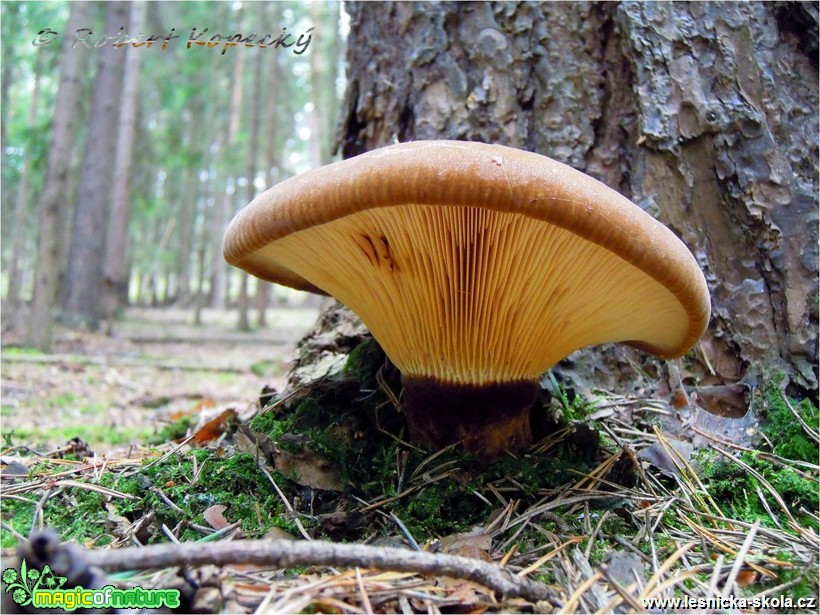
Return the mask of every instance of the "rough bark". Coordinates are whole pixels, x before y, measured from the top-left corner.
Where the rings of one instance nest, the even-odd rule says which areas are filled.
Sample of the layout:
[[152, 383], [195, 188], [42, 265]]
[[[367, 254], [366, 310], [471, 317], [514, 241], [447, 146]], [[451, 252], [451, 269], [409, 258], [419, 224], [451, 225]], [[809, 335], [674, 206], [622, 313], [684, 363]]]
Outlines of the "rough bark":
[[[99, 301], [103, 283], [103, 262], [105, 246], [105, 234], [108, 223], [114, 159], [125, 56], [125, 50], [109, 44], [100, 48], [98, 69], [95, 78], [88, 137], [77, 190], [77, 206], [75, 213], [68, 269], [63, 290], [62, 305], [66, 320], [73, 324], [96, 328], [104, 315]], [[105, 32], [116, 33], [128, 20], [128, 4], [124, 2], [113, 2], [106, 5]]]
[[[33, 297], [27, 339], [27, 344], [45, 351], [50, 351], [52, 339], [52, 310], [56, 299], [60, 273], [61, 231], [61, 210], [65, 205], [66, 196], [69, 192], [69, 175], [74, 137], [72, 128], [78, 108], [80, 88], [79, 79], [82, 63], [81, 53], [71, 50], [71, 37], [66, 37], [62, 50], [57, 98], [60, 102], [54, 113], [41, 206], [42, 210], [34, 282]], [[85, 2], [76, 2], [71, 4], [67, 31], [74, 31], [89, 22], [93, 4]]]
[[[818, 100], [816, 39], [803, 33], [817, 27], [817, 7], [809, 4], [730, 3], [499, 3], [385, 4], [355, 3], [345, 5], [352, 18], [348, 49], [350, 73], [340, 142], [345, 158], [396, 141], [447, 138], [499, 143], [542, 153], [584, 171], [626, 195], [673, 229], [691, 249], [707, 276], [713, 300], [713, 320], [685, 371], [703, 383], [754, 382], [762, 369], [782, 369], [803, 388], [817, 389], [817, 112]], [[598, 388], [630, 388], [621, 367], [647, 362], [639, 352], [619, 347], [576, 355], [567, 364]], [[653, 362], [654, 373], [662, 375], [662, 365]]]
[[[115, 159], [113, 195], [105, 249], [103, 291], [101, 300], [106, 318], [112, 317], [118, 309], [126, 306], [128, 298], [128, 265], [126, 253], [128, 224], [130, 216], [130, 203], [131, 164], [133, 156], [138, 108], [137, 88], [141, 57], [144, 50], [127, 46], [123, 82], [122, 100]], [[131, 32], [142, 32], [146, 6], [145, 1], [131, 2], [129, 21]]]

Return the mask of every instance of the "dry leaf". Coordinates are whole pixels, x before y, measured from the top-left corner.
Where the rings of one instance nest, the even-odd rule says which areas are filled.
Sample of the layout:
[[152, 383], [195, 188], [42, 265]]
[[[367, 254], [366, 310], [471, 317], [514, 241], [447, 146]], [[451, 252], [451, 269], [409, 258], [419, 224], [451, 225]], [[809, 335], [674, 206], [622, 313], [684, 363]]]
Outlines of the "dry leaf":
[[299, 445], [302, 449], [297, 452], [292, 452], [279, 448], [273, 454], [273, 459], [276, 470], [289, 479], [301, 485], [317, 489], [336, 491], [344, 490], [345, 485], [336, 467], [327, 459], [311, 450], [305, 445], [301, 437], [287, 435], [282, 438], [284, 442], [287, 438], [288, 448], [296, 449]]
[[485, 588], [478, 584], [467, 580], [444, 578], [439, 581], [446, 588], [447, 594], [447, 608], [446, 612], [459, 612], [482, 613], [487, 610], [487, 606], [477, 606], [476, 603], [489, 601], [489, 597]]
[[689, 461], [694, 448], [691, 444], [681, 441], [667, 438], [666, 441], [669, 447], [673, 450], [668, 452], [666, 449], [659, 441], [642, 450], [636, 456], [647, 461], [658, 468], [664, 473], [671, 476], [675, 475], [679, 476], [684, 466], [683, 460]]
[[751, 585], [757, 581], [759, 576], [755, 570], [749, 569], [742, 570], [737, 574], [736, 582], [739, 587], [745, 587]]
[[444, 537], [440, 542], [441, 551], [447, 554], [473, 558], [488, 561], [493, 561], [488, 551], [492, 546], [492, 537], [484, 532], [483, 528], [477, 528], [469, 532], [456, 534]]
[[13, 458], [8, 457], [4, 457], [0, 462], [2, 465], [2, 479], [27, 478], [29, 471], [27, 466], [21, 462]]
[[216, 403], [214, 399], [209, 398], [205, 398], [198, 401], [196, 404], [189, 408], [180, 410], [173, 413], [170, 418], [171, 421], [176, 421], [187, 416], [200, 413], [205, 410], [216, 408]]
[[221, 413], [216, 417], [208, 421], [202, 425], [195, 431], [193, 441], [199, 445], [215, 440], [221, 436], [225, 429], [229, 421], [236, 418], [236, 413], [234, 409], [230, 408]]
[[213, 505], [204, 511], [203, 515], [205, 519], [212, 528], [216, 530], [221, 530], [231, 524], [225, 519], [223, 514], [227, 507], [223, 505]]

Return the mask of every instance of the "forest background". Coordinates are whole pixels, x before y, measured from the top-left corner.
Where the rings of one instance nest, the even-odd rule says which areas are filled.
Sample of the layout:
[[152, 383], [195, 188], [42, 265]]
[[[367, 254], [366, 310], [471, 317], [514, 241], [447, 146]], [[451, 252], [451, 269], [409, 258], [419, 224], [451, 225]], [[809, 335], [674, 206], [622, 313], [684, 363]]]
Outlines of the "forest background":
[[[3, 118], [2, 267], [4, 327], [35, 349], [51, 350], [53, 320], [91, 330], [118, 316], [127, 305], [177, 306], [193, 309], [237, 307], [240, 330], [250, 328], [252, 306], [264, 325], [265, 306], [272, 305], [271, 288], [225, 265], [220, 251], [223, 232], [233, 214], [263, 189], [302, 170], [328, 162], [333, 156], [338, 106], [344, 87], [342, 15], [340, 3], [37, 3], [3, 2]], [[293, 296], [284, 291], [277, 301], [291, 301]], [[229, 38], [245, 41], [225, 47]]]

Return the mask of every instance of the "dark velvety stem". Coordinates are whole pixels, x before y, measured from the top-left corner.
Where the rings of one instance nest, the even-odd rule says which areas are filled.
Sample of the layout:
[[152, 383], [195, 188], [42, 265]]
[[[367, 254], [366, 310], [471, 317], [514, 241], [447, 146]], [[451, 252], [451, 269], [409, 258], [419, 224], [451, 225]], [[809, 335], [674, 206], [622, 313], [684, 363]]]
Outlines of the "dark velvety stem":
[[468, 450], [488, 458], [502, 455], [507, 451], [517, 453], [528, 447], [532, 440], [529, 415], [539, 391], [538, 382], [522, 381], [481, 385], [452, 384], [425, 377], [402, 377], [403, 391], [402, 404], [413, 441], [432, 448], [439, 448], [459, 442]]

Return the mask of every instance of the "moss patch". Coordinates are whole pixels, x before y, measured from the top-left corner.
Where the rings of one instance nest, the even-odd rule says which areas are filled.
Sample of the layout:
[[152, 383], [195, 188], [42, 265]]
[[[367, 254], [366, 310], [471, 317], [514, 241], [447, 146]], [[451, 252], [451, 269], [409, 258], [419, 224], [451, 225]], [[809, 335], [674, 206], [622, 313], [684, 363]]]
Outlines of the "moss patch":
[[[404, 441], [404, 420], [394, 404], [401, 392], [400, 375], [386, 360], [383, 352], [373, 340], [366, 340], [351, 352], [341, 375], [312, 383], [298, 395], [255, 417], [250, 424], [251, 430], [268, 436], [279, 449], [295, 453], [305, 442], [342, 474], [350, 488], [343, 494], [323, 493], [320, 502], [314, 501], [314, 514], [330, 514], [340, 510], [354, 510], [377, 504], [382, 513], [395, 516], [418, 540], [455, 533], [485, 522], [500, 504], [492, 489], [516, 493], [519, 497], [536, 498], [548, 488], [563, 485], [591, 469], [598, 460], [598, 437], [596, 432], [586, 429], [593, 439], [593, 444], [570, 437], [553, 448], [549, 454], [537, 457], [503, 458], [489, 465], [472, 455], [456, 450], [446, 450], [433, 458]], [[566, 425], [551, 418], [553, 413], [544, 409], [540, 413], [541, 437]], [[403, 531], [397, 523], [381, 519], [380, 534], [395, 534]], [[542, 403], [549, 405], [550, 396], [546, 393]], [[580, 409], [581, 401], [567, 401]]]
[[[759, 451], [745, 451], [738, 455], [739, 460], [753, 469], [779, 494], [793, 516], [803, 525], [818, 530], [818, 522], [807, 512], [820, 510], [820, 498], [818, 494], [818, 477], [816, 471], [789, 461], [817, 464], [820, 451], [817, 442], [810, 438], [790, 409], [789, 405], [796, 410], [807, 424], [816, 428], [818, 423], [818, 410], [809, 399], [789, 400], [784, 396], [781, 386], [782, 374], [765, 379], [756, 398], [761, 419], [761, 429], [767, 439]], [[704, 482], [712, 496], [730, 516], [750, 523], [758, 519], [764, 526], [777, 527], [770, 510], [782, 527], [789, 527], [788, 518], [766, 485], [740, 465], [705, 449], [696, 456], [703, 470]], [[771, 453], [788, 461], [780, 461], [765, 454]], [[768, 511], [761, 498], [761, 493], [768, 506]]]
[[762, 429], [773, 445], [772, 452], [777, 455], [789, 459], [817, 464], [820, 456], [820, 448], [815, 440], [811, 439], [795, 417], [793, 409], [807, 425], [816, 430], [820, 424], [820, 414], [817, 408], [808, 397], [800, 401], [788, 399], [782, 391], [781, 384], [784, 378], [783, 374], [778, 374], [764, 382], [761, 391], [759, 410], [762, 422]]

